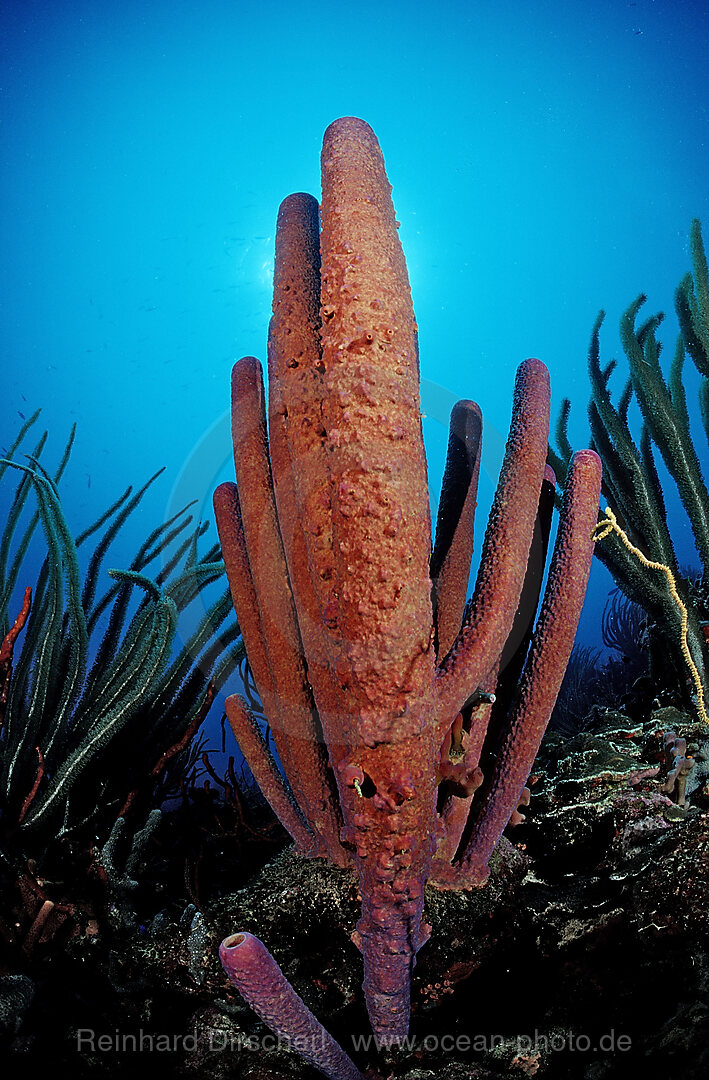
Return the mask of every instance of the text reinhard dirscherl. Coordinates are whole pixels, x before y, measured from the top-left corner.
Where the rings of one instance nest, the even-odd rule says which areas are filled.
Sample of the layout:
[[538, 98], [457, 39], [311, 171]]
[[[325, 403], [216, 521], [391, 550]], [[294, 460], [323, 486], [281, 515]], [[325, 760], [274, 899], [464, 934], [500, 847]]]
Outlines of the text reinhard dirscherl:
[[[151, 1033], [142, 1029], [129, 1033], [116, 1029], [111, 1033], [100, 1033], [90, 1028], [79, 1028], [76, 1033], [76, 1047], [78, 1052], [150, 1053], [161, 1052], [193, 1053], [198, 1047], [216, 1052], [233, 1051], [260, 1052], [284, 1049], [307, 1054], [318, 1050], [322, 1044], [318, 1038], [290, 1038], [273, 1034], [251, 1035], [215, 1030], [198, 1035], [197, 1031], [185, 1034]], [[504, 1048], [515, 1049], [517, 1054], [571, 1052], [599, 1052], [604, 1053], [625, 1052], [631, 1049], [632, 1037], [612, 1030], [597, 1036], [572, 1031], [547, 1034], [535, 1030], [533, 1035], [518, 1035], [511, 1038], [496, 1034], [442, 1034], [406, 1038], [400, 1045], [402, 1050], [434, 1053], [485, 1053]], [[366, 1052], [391, 1047], [369, 1033], [351, 1037], [353, 1052]]]

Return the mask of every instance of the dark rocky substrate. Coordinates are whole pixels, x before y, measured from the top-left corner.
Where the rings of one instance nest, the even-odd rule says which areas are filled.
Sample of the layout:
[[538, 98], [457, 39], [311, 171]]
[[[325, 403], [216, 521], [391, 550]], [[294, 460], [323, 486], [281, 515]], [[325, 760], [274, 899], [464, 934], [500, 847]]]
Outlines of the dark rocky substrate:
[[[631, 1076], [691, 1080], [709, 1075], [709, 806], [707, 736], [674, 709], [661, 709], [641, 724], [616, 711], [598, 711], [592, 729], [573, 736], [548, 735], [536, 763], [529, 816], [500, 846], [487, 887], [466, 894], [428, 890], [426, 916], [433, 928], [430, 942], [420, 951], [413, 987], [412, 1047], [389, 1055], [366, 1046], [369, 1030], [361, 993], [361, 960], [349, 937], [359, 913], [354, 875], [282, 850], [240, 888], [203, 906], [173, 902], [150, 885], [154, 869], [147, 851], [138, 891], [114, 888], [104, 921], [38, 952], [26, 966], [0, 976], [3, 1077], [46, 1069], [75, 1076], [124, 1076], [148, 1063], [157, 1075], [216, 1080], [270, 1080], [319, 1076], [286, 1049], [271, 1049], [267, 1031], [227, 982], [216, 955], [220, 939], [238, 929], [261, 936], [309, 1007], [372, 1078], [471, 1080], [535, 1077], [604, 1080]], [[691, 760], [684, 807], [672, 785], [661, 736], [669, 729], [683, 732]]]

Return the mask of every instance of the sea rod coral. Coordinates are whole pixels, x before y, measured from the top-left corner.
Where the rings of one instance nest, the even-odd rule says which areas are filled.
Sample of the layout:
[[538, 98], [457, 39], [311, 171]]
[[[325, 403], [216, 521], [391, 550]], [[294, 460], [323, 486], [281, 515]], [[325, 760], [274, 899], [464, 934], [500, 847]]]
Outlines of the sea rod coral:
[[322, 207], [308, 194], [291, 195], [282, 203], [277, 227], [273, 314], [268, 337], [269, 395], [266, 403], [260, 364], [249, 356], [235, 365], [232, 383], [232, 414], [236, 483], [220, 485], [214, 499], [222, 550], [250, 664], [286, 778], [275, 766], [246, 703], [236, 695], [227, 700], [227, 715], [256, 778], [302, 853], [356, 866], [363, 906], [353, 938], [363, 953], [365, 997], [373, 1030], [380, 1039], [400, 1040], [408, 1030], [411, 968], [429, 930], [423, 920], [424, 885], [466, 889], [485, 884], [490, 856], [518, 806], [570, 653], [591, 561], [600, 482], [600, 462], [593, 451], [579, 451], [570, 469], [547, 588], [516, 696], [505, 716], [496, 718], [497, 745], [471, 813], [471, 796], [482, 780], [479, 761], [506, 644], [519, 606], [545, 479], [549, 407], [549, 374], [539, 360], [526, 360], [517, 373], [510, 434], [471, 603], [466, 604], [479, 443], [479, 409], [471, 402], [458, 403], [452, 418], [449, 454], [433, 557], [420, 407], [417, 337], [407, 273], [382, 155], [372, 128], [357, 118], [342, 118], [327, 128], [322, 155]]
[[[130, 487], [77, 536], [72, 532], [60, 494], [60, 483], [71, 454], [74, 430], [53, 473], [48, 472], [46, 456], [47, 430], [29, 443], [40, 415], [39, 410], [26, 421], [0, 462], [0, 497], [8, 510], [0, 528], [0, 975], [16, 976], [37, 955], [39, 962], [71, 936], [83, 934], [91, 921], [103, 931], [115, 899], [116, 861], [129, 848], [135, 855], [160, 821], [160, 804], [194, 752], [190, 746], [220, 687], [239, 662], [242, 648], [226, 588], [205, 605], [206, 589], [223, 578], [216, 544], [202, 555], [197, 548], [207, 525], [193, 525], [188, 506], [149, 532], [125, 570], [105, 570], [111, 546], [160, 472], [135, 492]], [[198, 599], [205, 610], [178, 649], [178, 616], [194, 610]], [[44, 535], [45, 552], [37, 569], [31, 546], [40, 530]], [[162, 558], [153, 579], [146, 574]], [[79, 560], [89, 550], [84, 568]]]
[[[599, 311], [592, 331], [588, 360], [591, 394], [588, 410], [592, 444], [603, 461], [603, 493], [612, 511], [599, 521], [597, 553], [625, 595], [643, 607], [651, 619], [651, 643], [662, 639], [662, 647], [652, 646], [653, 667], [666, 670], [685, 702], [707, 723], [705, 700], [709, 698], [709, 491], [701, 459], [699, 432], [694, 433], [688, 404], [694, 392], [705, 436], [709, 437], [709, 273], [699, 220], [693, 220], [690, 233], [691, 271], [681, 281], [674, 296], [680, 331], [667, 375], [662, 367], [662, 344], [656, 336], [665, 316], [658, 312], [637, 324], [646, 296], [639, 295], [620, 319], [620, 338], [628, 364], [628, 377], [616, 405], [611, 398], [611, 380], [617, 361], [601, 364], [600, 333], [605, 314]], [[678, 564], [675, 547], [679, 517], [670, 504], [670, 488], [657, 467], [660, 456], [685, 511], [701, 567], [701, 576], [688, 575]], [[567, 398], [562, 404], [556, 433], [558, 452], [549, 455], [557, 475], [563, 476], [572, 456], [567, 428], [571, 404]], [[638, 439], [632, 428], [631, 404], [635, 398], [643, 420]], [[688, 355], [694, 363], [698, 384], [686, 372]]]

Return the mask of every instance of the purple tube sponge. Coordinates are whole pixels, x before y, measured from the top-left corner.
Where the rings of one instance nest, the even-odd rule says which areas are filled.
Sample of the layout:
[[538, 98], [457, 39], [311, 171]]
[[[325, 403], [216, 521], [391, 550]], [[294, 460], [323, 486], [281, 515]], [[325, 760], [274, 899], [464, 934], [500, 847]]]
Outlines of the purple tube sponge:
[[250, 933], [242, 932], [227, 937], [220, 945], [220, 960], [229, 979], [264, 1023], [292, 1049], [331, 1080], [363, 1080], [362, 1074], [344, 1051], [319, 1022], [284, 976], [278, 964], [263, 943]]

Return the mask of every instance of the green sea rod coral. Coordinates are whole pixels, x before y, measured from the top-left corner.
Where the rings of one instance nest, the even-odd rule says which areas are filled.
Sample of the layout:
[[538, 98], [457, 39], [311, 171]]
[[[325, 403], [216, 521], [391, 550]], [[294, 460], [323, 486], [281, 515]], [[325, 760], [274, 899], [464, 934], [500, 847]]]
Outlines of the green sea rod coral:
[[[620, 335], [630, 375], [616, 405], [612, 400], [608, 383], [617, 361], [601, 366], [599, 335], [605, 312], [600, 311], [593, 328], [589, 353], [589, 372], [592, 391], [588, 409], [593, 445], [603, 461], [603, 494], [618, 521], [619, 530], [605, 530], [596, 551], [626, 596], [642, 605], [653, 621], [655, 635], [660, 635], [672, 661], [676, 680], [685, 694], [692, 696], [700, 716], [709, 687], [706, 629], [709, 616], [709, 492], [690, 422], [685, 361], [689, 354], [699, 373], [698, 404], [705, 435], [709, 440], [709, 277], [699, 221], [692, 222], [690, 236], [692, 271], [680, 282], [675, 299], [680, 329], [668, 375], [664, 375], [660, 362], [662, 346], [656, 335], [664, 314], [653, 314], [638, 325], [638, 316], [647, 297], [640, 295], [621, 316]], [[702, 570], [697, 580], [681, 572], [678, 566], [658, 466], [658, 453], [672, 478], [689, 521]], [[564, 475], [572, 454], [567, 432], [570, 402], [563, 401], [557, 431], [557, 453], [550, 451], [550, 460], [558, 476]], [[628, 412], [634, 398], [642, 416], [639, 439], [632, 433]], [[638, 558], [632, 549], [642, 552], [645, 561]], [[680, 605], [673, 592], [673, 580]]]
[[[58, 486], [72, 449], [73, 431], [58, 468], [52, 476], [40, 461], [47, 437], [46, 431], [25, 457], [24, 446], [38, 413], [27, 421], [0, 466], [0, 482], [9, 487], [7, 517], [0, 538], [0, 641], [5, 641], [0, 676], [0, 871], [11, 918], [0, 918], [0, 937], [27, 950], [27, 935], [40, 936], [36, 920], [44, 913], [56, 921], [58, 895], [41, 882], [60, 877], [67, 852], [84, 856], [84, 868], [92, 866], [94, 845], [105, 844], [118, 817], [160, 806], [166, 773], [186, 765], [191, 739], [209, 709], [215, 693], [243, 653], [227, 590], [205, 591], [224, 574], [217, 544], [201, 555], [197, 545], [207, 525], [193, 526], [187, 507], [149, 533], [126, 570], [104, 570], [109, 547], [159, 473], [135, 493], [130, 487], [91, 525], [74, 538], [63, 509]], [[32, 575], [30, 545], [39, 525], [43, 532], [47, 552], [32, 589], [27, 588], [19, 626], [9, 629], [18, 592]], [[204, 611], [181, 645], [177, 633], [179, 616], [199, 597]], [[78, 552], [92, 541], [93, 549], [82, 577]], [[57, 885], [63, 902], [71, 887]], [[58, 903], [69, 913], [72, 903]]]

